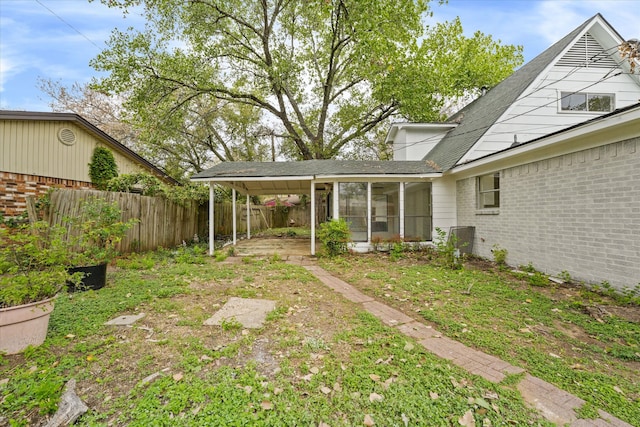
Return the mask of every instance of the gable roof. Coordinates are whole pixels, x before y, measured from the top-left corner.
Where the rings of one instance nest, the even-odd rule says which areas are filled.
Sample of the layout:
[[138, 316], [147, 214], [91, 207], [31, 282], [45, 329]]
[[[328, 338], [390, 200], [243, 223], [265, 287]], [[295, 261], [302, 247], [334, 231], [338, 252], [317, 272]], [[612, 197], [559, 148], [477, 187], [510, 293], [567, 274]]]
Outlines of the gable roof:
[[0, 110], [0, 120], [37, 121], [55, 121], [72, 122], [76, 124], [105, 143], [108, 147], [118, 152], [133, 161], [138, 163], [148, 170], [154, 175], [166, 183], [173, 184], [180, 184], [176, 180], [168, 175], [156, 166], [119, 142], [109, 135], [79, 115], [74, 113], [44, 112], [19, 111], [7, 110]]
[[600, 14], [596, 14], [539, 55], [516, 71], [489, 91], [485, 95], [478, 98], [451, 117], [449, 121], [461, 123], [456, 128], [451, 130], [423, 159], [429, 161], [443, 171], [450, 169], [459, 161], [535, 80], [582, 32], [597, 18], [601, 19], [606, 22]]

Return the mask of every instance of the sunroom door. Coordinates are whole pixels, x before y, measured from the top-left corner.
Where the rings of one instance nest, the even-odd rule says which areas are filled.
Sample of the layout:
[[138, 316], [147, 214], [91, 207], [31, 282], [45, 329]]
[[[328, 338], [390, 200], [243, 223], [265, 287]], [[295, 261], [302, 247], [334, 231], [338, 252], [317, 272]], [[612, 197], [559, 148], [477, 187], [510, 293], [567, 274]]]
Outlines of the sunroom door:
[[405, 192], [404, 203], [405, 207], [404, 218], [404, 235], [406, 241], [432, 241], [432, 190], [430, 182], [409, 182], [405, 184]]

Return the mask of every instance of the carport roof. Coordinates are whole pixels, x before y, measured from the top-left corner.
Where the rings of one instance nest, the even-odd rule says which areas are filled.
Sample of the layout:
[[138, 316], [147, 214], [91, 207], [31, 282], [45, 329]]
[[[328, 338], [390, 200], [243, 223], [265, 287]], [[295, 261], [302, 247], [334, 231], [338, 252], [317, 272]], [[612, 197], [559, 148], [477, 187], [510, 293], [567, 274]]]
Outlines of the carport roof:
[[223, 162], [213, 167], [192, 176], [191, 181], [210, 181], [226, 185], [245, 193], [254, 194], [305, 194], [309, 192], [310, 181], [328, 182], [347, 179], [359, 181], [374, 180], [390, 180], [394, 181], [407, 180], [417, 180], [437, 177], [442, 174], [424, 161], [369, 161], [347, 160], [308, 160], [293, 162]]

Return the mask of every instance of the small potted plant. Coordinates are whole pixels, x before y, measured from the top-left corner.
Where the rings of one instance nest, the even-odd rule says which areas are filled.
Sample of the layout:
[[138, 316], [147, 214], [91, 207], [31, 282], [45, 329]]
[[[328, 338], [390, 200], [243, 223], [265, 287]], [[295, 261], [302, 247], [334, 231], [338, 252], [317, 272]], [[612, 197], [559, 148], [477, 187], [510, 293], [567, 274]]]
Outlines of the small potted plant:
[[68, 259], [68, 248], [65, 237], [65, 228], [58, 226], [52, 227], [42, 220], [10, 230], [0, 226], [0, 337], [0, 352], [11, 354], [18, 353], [30, 345], [39, 346], [46, 337], [50, 313], [53, 309], [55, 297], [67, 282], [77, 283], [79, 275], [69, 273], [66, 267]]
[[70, 273], [83, 273], [83, 278], [77, 286], [71, 282], [68, 287], [69, 291], [92, 289], [96, 290], [102, 288], [106, 282], [106, 268], [108, 263], [118, 254], [117, 245], [136, 221], [135, 218], [125, 222], [121, 220], [121, 210], [116, 202], [109, 202], [99, 197], [90, 197], [82, 202], [80, 217], [70, 220], [71, 224], [72, 244], [75, 249], [71, 255]]

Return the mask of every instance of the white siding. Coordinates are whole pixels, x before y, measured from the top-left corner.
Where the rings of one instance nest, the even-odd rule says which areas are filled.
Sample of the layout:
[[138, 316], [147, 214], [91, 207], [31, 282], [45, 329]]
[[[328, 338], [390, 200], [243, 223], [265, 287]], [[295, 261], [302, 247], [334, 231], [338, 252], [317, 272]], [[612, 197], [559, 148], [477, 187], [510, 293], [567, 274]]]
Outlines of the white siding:
[[553, 67], [550, 72], [524, 93], [489, 130], [460, 161], [460, 164], [509, 147], [514, 143], [514, 135], [519, 143], [526, 142], [596, 117], [601, 114], [593, 113], [560, 112], [559, 101], [561, 91], [573, 92], [610, 93], [615, 94], [615, 108], [621, 108], [637, 103], [640, 98], [640, 86], [629, 76], [625, 74], [617, 75], [623, 71], [598, 68], [587, 68]]
[[425, 157], [453, 126], [412, 126], [410, 125], [406, 126], [400, 125], [393, 142], [393, 159], [399, 161], [405, 161], [420, 160]]
[[432, 236], [437, 236], [436, 232], [436, 228], [442, 229], [448, 232], [449, 228], [457, 225], [456, 218], [456, 183], [454, 179], [448, 177], [444, 177], [433, 181], [432, 186], [432, 209], [433, 215], [432, 219], [433, 229]]

